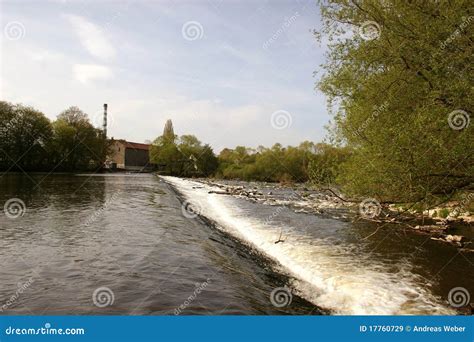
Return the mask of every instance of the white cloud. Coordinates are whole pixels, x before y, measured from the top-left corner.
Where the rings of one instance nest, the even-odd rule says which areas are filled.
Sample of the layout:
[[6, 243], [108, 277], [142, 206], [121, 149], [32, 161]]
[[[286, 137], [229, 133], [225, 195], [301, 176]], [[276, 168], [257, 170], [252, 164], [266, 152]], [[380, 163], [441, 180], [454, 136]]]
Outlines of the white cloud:
[[44, 49], [40, 49], [42, 48], [37, 49], [29, 48], [27, 52], [32, 60], [32, 61], [39, 62], [63, 62], [65, 58], [66, 57], [62, 54], [52, 50]]
[[87, 83], [94, 80], [103, 80], [108, 79], [113, 77], [113, 73], [111, 69], [107, 67], [101, 65], [91, 64], [75, 64], [73, 67], [73, 72], [75, 79], [83, 83]]
[[82, 45], [86, 48], [89, 53], [94, 56], [103, 59], [108, 59], [112, 58], [116, 56], [116, 50], [112, 44], [109, 41], [103, 31], [100, 27], [88, 21], [84, 18], [80, 16], [74, 15], [67, 15], [66, 17], [69, 21], [73, 27], [80, 40]]
[[[101, 2], [91, 2], [86, 14], [67, 0], [68, 6], [51, 5], [46, 12], [43, 5], [37, 3], [38, 12], [31, 9], [20, 18], [26, 26], [35, 28], [33, 40], [30, 34], [20, 41], [10, 42], [1, 54], [3, 69], [0, 82], [4, 93], [0, 97], [9, 101], [32, 104], [52, 119], [65, 108], [75, 104], [91, 116], [102, 109], [103, 103], [109, 103], [109, 115], [114, 121], [108, 135], [140, 142], [161, 135], [166, 119], [172, 118], [177, 134], [194, 134], [204, 142], [209, 143], [218, 151], [224, 147], [270, 145], [277, 141], [283, 144], [296, 144], [305, 139], [318, 140], [324, 133], [322, 127], [329, 118], [325, 111], [325, 99], [314, 93], [312, 73], [324, 51], [318, 48], [314, 53], [309, 47], [311, 36], [298, 24], [291, 27], [299, 32], [288, 31], [292, 47], [263, 51], [262, 44], [272, 33], [271, 22], [280, 23], [283, 16], [293, 10], [268, 12], [275, 20], [263, 16], [261, 21], [247, 21], [243, 14], [235, 15], [233, 7], [222, 4], [222, 11], [217, 15], [213, 7], [202, 6], [199, 10], [209, 11], [210, 15], [193, 12], [212, 36], [196, 45], [182, 43], [181, 25], [188, 20], [186, 7], [173, 9], [176, 15], [167, 16], [155, 2], [149, 5], [132, 6], [125, 16], [121, 6], [112, 6], [105, 12]], [[271, 124], [271, 114], [278, 110], [288, 111], [292, 116], [292, 126], [284, 130], [275, 130]], [[141, 17], [140, 23], [133, 22], [132, 18]], [[278, 44], [284, 44], [287, 39], [279, 39]], [[64, 19], [55, 22], [58, 15]], [[308, 28], [312, 21], [307, 17]], [[23, 8], [18, 4], [19, 14]]]

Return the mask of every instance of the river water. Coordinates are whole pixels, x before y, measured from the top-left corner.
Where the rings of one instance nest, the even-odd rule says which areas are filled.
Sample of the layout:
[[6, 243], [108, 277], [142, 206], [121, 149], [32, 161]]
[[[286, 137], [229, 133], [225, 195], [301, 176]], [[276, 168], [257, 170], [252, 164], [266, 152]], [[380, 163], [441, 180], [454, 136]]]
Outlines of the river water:
[[385, 227], [369, 238], [363, 239], [375, 230], [371, 225], [304, 213], [298, 213], [288, 207], [267, 205], [229, 196], [209, 193], [214, 188], [199, 182], [170, 177], [159, 178], [149, 174], [50, 175], [42, 174], [27, 175], [7, 174], [0, 177], [0, 205], [14, 198], [24, 201], [25, 209], [17, 218], [0, 213], [0, 314], [122, 314], [129, 315], [194, 314], [205, 315], [228, 314], [455, 314], [457, 310], [448, 304], [448, 293], [453, 288], [462, 287], [474, 294], [473, 253], [464, 253], [455, 247], [397, 227]]

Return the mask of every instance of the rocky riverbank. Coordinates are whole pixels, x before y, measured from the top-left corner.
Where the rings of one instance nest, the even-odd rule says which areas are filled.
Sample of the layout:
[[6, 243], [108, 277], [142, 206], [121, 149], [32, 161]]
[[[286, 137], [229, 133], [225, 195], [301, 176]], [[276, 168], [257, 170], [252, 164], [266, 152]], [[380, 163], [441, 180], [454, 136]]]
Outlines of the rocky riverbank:
[[[442, 207], [434, 208], [422, 212], [394, 205], [382, 205], [373, 199], [366, 199], [359, 202], [347, 200], [332, 189], [321, 190], [312, 188], [304, 184], [282, 185], [272, 183], [256, 182], [247, 182], [220, 180], [198, 179], [201, 183], [209, 185], [215, 188], [211, 193], [233, 196], [251, 201], [274, 206], [285, 206], [299, 213], [315, 214], [347, 221], [369, 221], [378, 224], [388, 224], [399, 225], [409, 228], [418, 233], [431, 235], [433, 240], [451, 244], [464, 250], [474, 252], [472, 241], [474, 237], [474, 216], [463, 209], [467, 203], [451, 202]], [[462, 235], [458, 230], [462, 226]]]

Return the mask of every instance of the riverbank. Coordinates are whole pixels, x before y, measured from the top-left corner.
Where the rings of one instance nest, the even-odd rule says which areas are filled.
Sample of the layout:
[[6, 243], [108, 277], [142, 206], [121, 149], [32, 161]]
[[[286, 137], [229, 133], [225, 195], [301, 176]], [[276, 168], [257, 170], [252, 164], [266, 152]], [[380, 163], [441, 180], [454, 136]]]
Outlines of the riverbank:
[[382, 205], [373, 199], [366, 199], [359, 202], [346, 200], [343, 195], [339, 195], [331, 189], [325, 190], [316, 189], [305, 183], [286, 185], [274, 183], [205, 179], [195, 179], [200, 183], [217, 188], [217, 190], [211, 190], [212, 193], [243, 198], [249, 201], [274, 206], [284, 206], [292, 209], [297, 213], [315, 214], [320, 216], [349, 221], [365, 221], [374, 222], [380, 225], [387, 224], [395, 224], [412, 230], [417, 233], [431, 236], [433, 240], [453, 245], [468, 252], [474, 252], [473, 242], [474, 238], [474, 215], [464, 209], [468, 204], [469, 196], [462, 202], [449, 202], [441, 206], [423, 211], [412, 209], [414, 205]]
[[320, 194], [319, 205], [311, 210], [320, 210], [319, 214], [301, 210], [304, 200], [298, 191], [311, 192], [302, 188], [298, 190], [266, 183], [223, 182], [211, 180], [184, 179], [173, 177], [161, 177], [181, 194], [186, 215], [196, 218], [201, 217], [226, 234], [233, 236], [251, 249], [259, 252], [276, 262], [275, 272], [285, 274], [292, 280], [288, 285], [292, 292], [322, 308], [327, 309], [336, 314], [433, 314], [468, 313], [470, 307], [457, 309], [449, 306], [448, 292], [456, 286], [472, 287], [472, 274], [466, 274], [465, 270], [474, 255], [460, 251], [456, 246], [432, 240], [429, 235], [420, 234], [414, 230], [404, 230], [394, 223], [378, 226], [375, 222], [356, 220], [350, 208], [331, 206], [330, 201]]

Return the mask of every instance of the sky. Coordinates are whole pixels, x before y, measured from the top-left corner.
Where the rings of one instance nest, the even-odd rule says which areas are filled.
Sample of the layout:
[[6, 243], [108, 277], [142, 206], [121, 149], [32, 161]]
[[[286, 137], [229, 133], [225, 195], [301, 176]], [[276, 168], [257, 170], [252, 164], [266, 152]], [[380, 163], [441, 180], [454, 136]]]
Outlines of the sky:
[[314, 0], [271, 1], [259, 0], [110, 1], [58, 0], [53, 1], [31, 0], [0, 0], [1, 45], [0, 60], [1, 69], [0, 98], [5, 101], [30, 105], [41, 111], [53, 121], [62, 110], [74, 105], [88, 114], [95, 126], [101, 127], [103, 104], [107, 102], [109, 110], [108, 136], [138, 142], [153, 140], [161, 134], [166, 120], [172, 119], [176, 135], [195, 134], [203, 143], [209, 143], [218, 153], [223, 147], [271, 145], [278, 142], [284, 145], [296, 145], [305, 140], [321, 141], [326, 134], [324, 127], [330, 119], [324, 95], [315, 89], [316, 79], [313, 74], [324, 61], [325, 47], [318, 44], [311, 31], [320, 27], [319, 10]]

